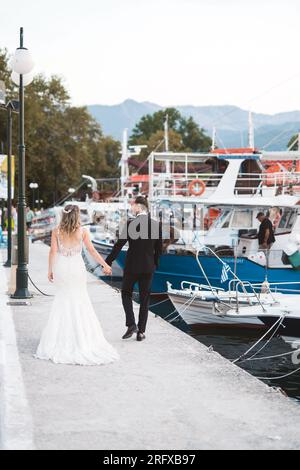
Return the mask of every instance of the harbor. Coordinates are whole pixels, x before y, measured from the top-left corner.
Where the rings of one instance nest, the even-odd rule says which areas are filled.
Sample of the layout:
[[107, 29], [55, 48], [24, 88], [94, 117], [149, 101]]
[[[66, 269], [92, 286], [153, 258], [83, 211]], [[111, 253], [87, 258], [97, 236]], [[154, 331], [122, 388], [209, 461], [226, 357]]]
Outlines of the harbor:
[[[300, 440], [299, 420], [300, 408], [280, 393], [267, 386], [162, 319], [151, 314], [146, 341], [140, 345], [134, 339], [122, 342], [121, 337], [124, 327], [124, 320], [119, 293], [89, 274], [88, 288], [96, 311], [106, 336], [118, 351], [121, 357], [120, 361], [108, 366], [90, 367], [59, 365], [35, 359], [34, 355], [42, 329], [45, 324], [52, 298], [44, 296], [31, 287], [34, 296], [26, 306], [10, 306], [3, 286], [1, 293], [1, 385], [1, 444], [4, 449], [174, 449], [284, 449], [299, 448]], [[40, 242], [30, 246], [30, 276], [42, 292], [51, 296], [55, 291], [43, 274], [49, 248]], [[1, 279], [8, 278], [8, 271], [1, 267]]]

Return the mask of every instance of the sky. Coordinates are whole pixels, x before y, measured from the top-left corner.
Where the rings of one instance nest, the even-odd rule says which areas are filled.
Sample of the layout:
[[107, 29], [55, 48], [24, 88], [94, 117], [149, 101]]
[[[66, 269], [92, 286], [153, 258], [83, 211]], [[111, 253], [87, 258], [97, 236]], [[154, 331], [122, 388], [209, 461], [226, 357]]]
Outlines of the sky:
[[179, 105], [221, 105], [228, 104], [269, 114], [300, 109], [300, 56], [299, 52], [300, 36], [300, 0], [80, 0], [15, 0], [11, 2], [0, 0], [1, 12], [0, 47], [6, 47], [11, 53], [18, 46], [20, 25], [24, 27], [25, 46], [31, 50], [36, 66], [36, 73], [42, 72], [48, 77], [55, 74], [63, 78], [74, 105], [99, 104], [117, 104], [129, 98], [139, 101], [150, 101], [164, 106]]

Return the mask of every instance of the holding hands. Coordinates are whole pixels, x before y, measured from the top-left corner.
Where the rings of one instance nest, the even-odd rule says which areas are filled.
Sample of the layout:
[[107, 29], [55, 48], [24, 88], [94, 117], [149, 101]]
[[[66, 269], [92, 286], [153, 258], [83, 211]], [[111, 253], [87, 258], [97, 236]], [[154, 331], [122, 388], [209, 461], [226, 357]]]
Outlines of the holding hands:
[[105, 263], [102, 267], [103, 269], [103, 273], [108, 276], [111, 276], [112, 274], [112, 269], [109, 265]]

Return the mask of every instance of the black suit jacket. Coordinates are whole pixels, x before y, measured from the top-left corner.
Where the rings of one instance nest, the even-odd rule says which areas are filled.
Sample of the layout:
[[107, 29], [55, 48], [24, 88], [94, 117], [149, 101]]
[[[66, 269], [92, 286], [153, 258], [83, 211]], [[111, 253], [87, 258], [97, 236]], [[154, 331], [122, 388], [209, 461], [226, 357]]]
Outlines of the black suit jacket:
[[124, 272], [137, 274], [148, 273], [153, 273], [158, 266], [160, 257], [162, 250], [162, 242], [161, 225], [156, 221], [151, 219], [149, 215], [143, 214], [138, 216], [134, 219], [128, 222], [122, 231], [118, 240], [115, 244], [111, 252], [106, 259], [106, 263], [110, 265], [117, 257], [124, 245], [128, 242], [129, 246], [126, 257]]

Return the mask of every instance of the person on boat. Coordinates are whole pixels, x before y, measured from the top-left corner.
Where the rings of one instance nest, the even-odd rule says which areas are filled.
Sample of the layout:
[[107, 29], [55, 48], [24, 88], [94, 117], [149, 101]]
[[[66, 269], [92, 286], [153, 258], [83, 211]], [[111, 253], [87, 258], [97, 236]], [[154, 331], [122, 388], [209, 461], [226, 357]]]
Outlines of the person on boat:
[[262, 250], [270, 250], [270, 249], [272, 245], [275, 241], [274, 230], [273, 225], [269, 218], [262, 212], [257, 213], [257, 219], [259, 220], [260, 224], [258, 235], [259, 249]]
[[275, 206], [270, 209], [269, 218], [272, 223], [274, 232], [275, 233], [280, 223], [282, 216], [282, 210], [278, 207]]

